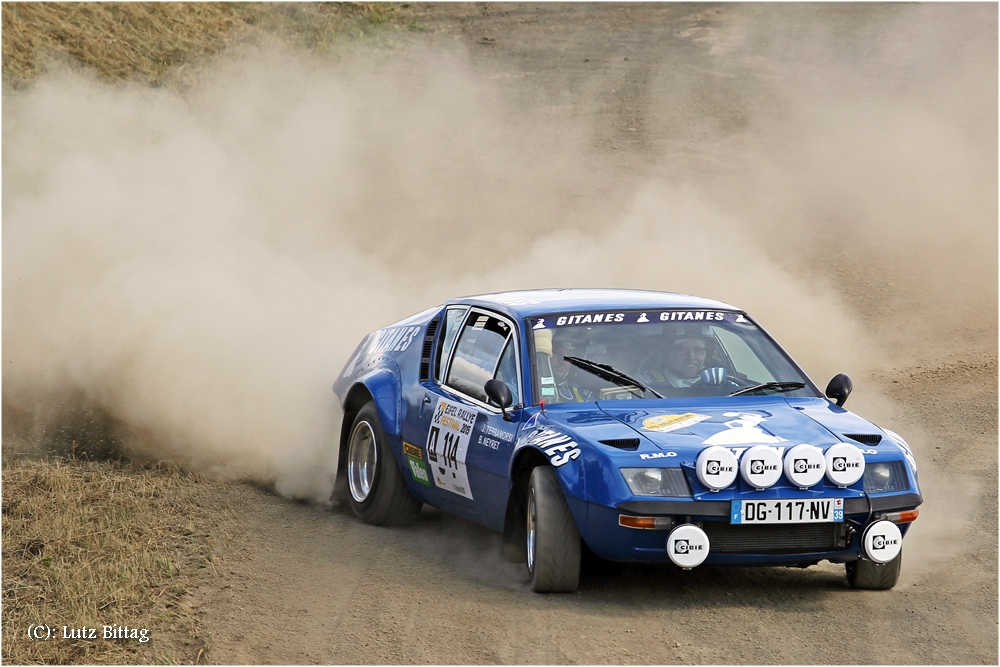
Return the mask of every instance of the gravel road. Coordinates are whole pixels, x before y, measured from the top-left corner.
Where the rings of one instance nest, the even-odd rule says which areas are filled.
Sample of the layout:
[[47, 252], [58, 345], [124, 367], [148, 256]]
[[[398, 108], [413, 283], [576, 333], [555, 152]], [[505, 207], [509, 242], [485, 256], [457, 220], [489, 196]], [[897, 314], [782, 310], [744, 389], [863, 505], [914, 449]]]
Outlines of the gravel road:
[[[233, 521], [218, 565], [189, 596], [210, 641], [210, 663], [396, 663], [997, 664], [997, 312], [996, 279], [997, 13], [995, 5], [809, 4], [501, 4], [418, 5], [407, 9], [419, 30], [402, 36], [392, 49], [451, 48], [466, 54], [471, 68], [531, 122], [584, 125], [592, 159], [586, 166], [598, 186], [580, 206], [615, 207], [620, 184], [652, 178], [683, 184], [742, 220], [789, 272], [829, 283], [878, 348], [847, 407], [907, 436], [917, 453], [927, 503], [906, 544], [901, 584], [887, 592], [850, 590], [841, 567], [826, 563], [806, 569], [702, 567], [689, 572], [646, 566], [591, 564], [576, 595], [532, 595], [523, 568], [502, 560], [499, 535], [428, 508], [410, 529], [381, 529], [362, 524], [342, 507], [329, 511], [279, 498], [255, 486], [234, 486], [240, 518]], [[719, 238], [720, 262], [732, 262], [736, 251]]]

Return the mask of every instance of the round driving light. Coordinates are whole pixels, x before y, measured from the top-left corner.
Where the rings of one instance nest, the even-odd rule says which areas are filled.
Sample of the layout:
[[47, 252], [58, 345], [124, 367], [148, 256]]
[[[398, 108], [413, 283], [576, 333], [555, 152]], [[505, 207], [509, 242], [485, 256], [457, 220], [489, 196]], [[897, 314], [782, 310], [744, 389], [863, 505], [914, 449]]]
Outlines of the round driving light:
[[758, 490], [762, 490], [771, 486], [777, 482], [781, 475], [782, 469], [781, 457], [773, 447], [765, 445], [756, 445], [745, 452], [740, 460], [740, 472], [744, 482]]
[[703, 563], [709, 553], [709, 538], [702, 529], [692, 524], [683, 524], [673, 529], [667, 537], [667, 552], [670, 559], [673, 563], [685, 569], [690, 569]]
[[890, 562], [900, 553], [902, 544], [902, 536], [898, 527], [890, 521], [880, 520], [869, 525], [865, 530], [862, 537], [862, 548], [865, 555], [874, 562], [882, 564]]
[[846, 487], [856, 482], [863, 476], [865, 468], [865, 459], [860, 449], [850, 443], [839, 443], [830, 447], [825, 453], [826, 475], [830, 482], [840, 487]]
[[696, 473], [699, 481], [713, 492], [726, 488], [735, 481], [738, 467], [736, 458], [730, 450], [720, 446], [713, 446], [703, 450], [698, 456], [696, 462]]
[[826, 468], [826, 462], [822, 451], [817, 447], [807, 444], [801, 444], [791, 448], [784, 456], [784, 471], [787, 478], [794, 484], [802, 489], [813, 486], [823, 478]]

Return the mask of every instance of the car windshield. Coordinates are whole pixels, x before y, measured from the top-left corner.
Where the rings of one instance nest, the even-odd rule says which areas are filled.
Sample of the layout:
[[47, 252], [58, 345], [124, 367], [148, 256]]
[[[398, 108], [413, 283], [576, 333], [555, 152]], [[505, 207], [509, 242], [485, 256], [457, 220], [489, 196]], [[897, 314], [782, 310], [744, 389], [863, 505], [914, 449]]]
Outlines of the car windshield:
[[535, 404], [542, 400], [553, 403], [664, 397], [792, 395], [797, 396], [819, 396], [814, 387], [778, 346], [741, 312], [673, 309], [554, 313], [526, 320], [533, 335]]

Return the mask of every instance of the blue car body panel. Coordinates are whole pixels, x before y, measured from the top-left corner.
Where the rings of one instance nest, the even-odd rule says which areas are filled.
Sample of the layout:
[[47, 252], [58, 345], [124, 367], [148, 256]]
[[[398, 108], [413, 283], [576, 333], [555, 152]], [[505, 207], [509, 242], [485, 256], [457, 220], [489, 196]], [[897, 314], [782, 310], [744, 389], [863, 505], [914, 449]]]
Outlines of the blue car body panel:
[[[861, 527], [879, 512], [914, 509], [922, 501], [912, 452], [903, 440], [821, 397], [794, 398], [781, 395], [649, 399], [567, 403], [541, 408], [532, 397], [531, 364], [521, 361], [522, 405], [508, 411], [511, 421], [505, 421], [499, 410], [472, 401], [435, 380], [434, 366], [443, 335], [440, 324], [448, 306], [464, 305], [501, 315], [515, 327], [519, 359], [529, 360], [529, 320], [549, 313], [682, 308], [743, 312], [724, 303], [677, 294], [621, 290], [539, 290], [455, 299], [369, 334], [355, 350], [333, 387], [349, 418], [355, 401], [373, 400], [408, 489], [416, 499], [496, 530], [502, 530], [515, 474], [515, 460], [530, 450], [555, 468], [584, 542], [600, 556], [618, 561], [667, 562], [666, 530], [641, 530], [619, 526], [619, 515], [662, 516], [728, 531], [732, 501], [744, 500], [844, 498], [844, 527], [837, 548], [825, 551], [770, 553], [730, 553], [711, 551], [707, 564], [801, 564], [826, 559], [841, 563], [859, 558]], [[905, 466], [908, 488], [888, 493], [866, 495], [863, 478], [843, 489], [825, 480], [808, 489], [798, 489], [785, 478], [761, 492], [747, 486], [740, 475], [730, 487], [714, 492], [700, 483], [694, 468], [699, 452], [717, 440], [738, 456], [755, 444], [767, 444], [782, 450], [806, 442], [823, 450], [842, 441], [855, 444], [864, 453], [866, 465], [894, 460]], [[633, 467], [679, 468], [683, 473], [691, 494], [671, 498], [633, 495], [619, 468]], [[462, 444], [462, 466], [435, 459], [441, 433]], [[645, 428], [646, 420], [691, 414], [698, 420], [668, 432]], [[628, 440], [637, 446], [623, 449], [600, 442]]]

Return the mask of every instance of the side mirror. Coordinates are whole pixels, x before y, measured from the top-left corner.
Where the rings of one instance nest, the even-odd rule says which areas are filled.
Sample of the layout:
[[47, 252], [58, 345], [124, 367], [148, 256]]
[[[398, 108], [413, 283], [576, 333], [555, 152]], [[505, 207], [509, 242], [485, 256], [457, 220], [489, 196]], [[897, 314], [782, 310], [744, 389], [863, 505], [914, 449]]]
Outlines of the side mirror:
[[484, 389], [486, 394], [490, 401], [500, 407], [505, 421], [512, 421], [511, 417], [507, 414], [506, 409], [511, 406], [513, 400], [511, 392], [508, 386], [500, 380], [496, 379], [492, 379], [485, 382]]
[[851, 392], [853, 388], [852, 382], [848, 375], [844, 374], [838, 374], [829, 382], [825, 393], [827, 397], [834, 400], [837, 406], [843, 406]]

